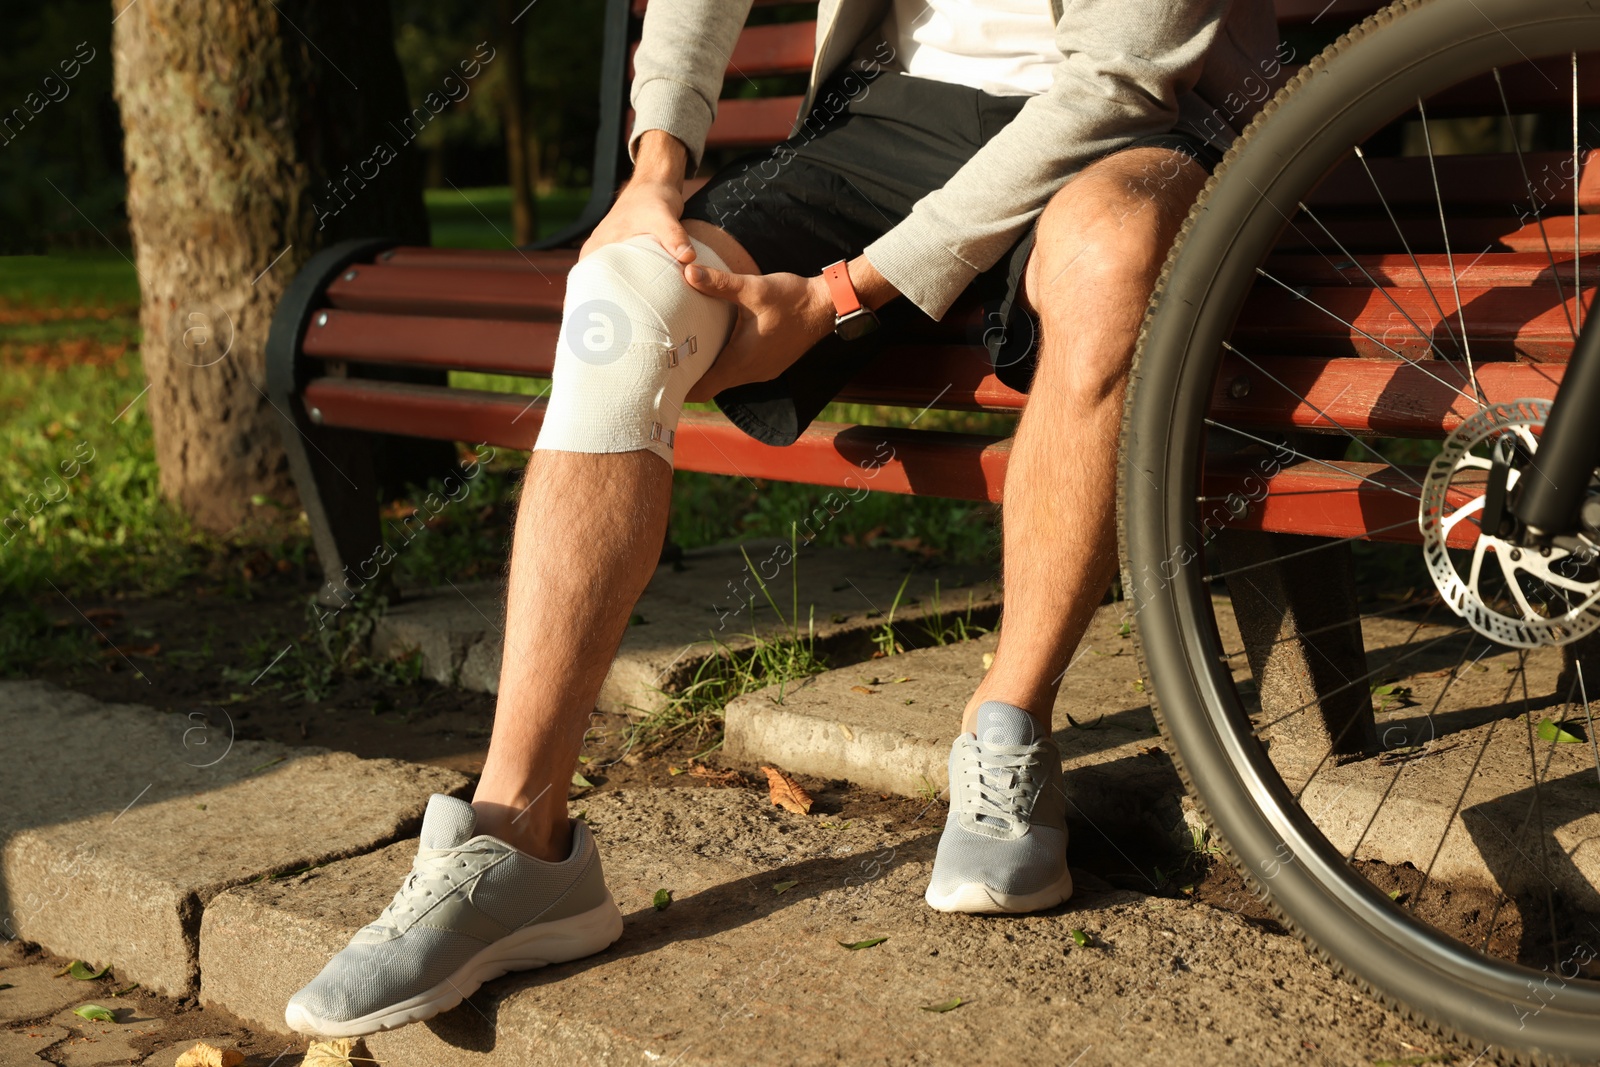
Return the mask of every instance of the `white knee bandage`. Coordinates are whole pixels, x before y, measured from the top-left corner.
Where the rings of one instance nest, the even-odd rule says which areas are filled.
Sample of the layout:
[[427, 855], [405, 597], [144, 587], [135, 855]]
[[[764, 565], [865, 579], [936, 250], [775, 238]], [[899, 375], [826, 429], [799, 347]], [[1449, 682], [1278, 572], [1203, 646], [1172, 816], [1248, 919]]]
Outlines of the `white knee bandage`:
[[[584, 258], [569, 272], [550, 398], [535, 449], [588, 453], [613, 453], [649, 449], [671, 464], [674, 439], [685, 397], [726, 343], [736, 315], [733, 305], [697, 292], [682, 277], [682, 267], [653, 237], [641, 236], [602, 247]], [[727, 266], [704, 243], [693, 241], [697, 262], [723, 271]]]

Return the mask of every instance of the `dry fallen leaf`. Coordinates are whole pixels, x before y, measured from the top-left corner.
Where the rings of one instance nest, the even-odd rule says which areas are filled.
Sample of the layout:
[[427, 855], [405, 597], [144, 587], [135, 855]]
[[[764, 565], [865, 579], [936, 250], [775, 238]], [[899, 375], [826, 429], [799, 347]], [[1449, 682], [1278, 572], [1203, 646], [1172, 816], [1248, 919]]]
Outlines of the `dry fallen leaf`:
[[856, 685], [851, 687], [851, 691], [863, 694], [870, 695], [874, 694], [878, 691], [863, 685]]
[[175, 1063], [175, 1067], [236, 1067], [244, 1062], [244, 1055], [236, 1049], [219, 1049], [203, 1042], [199, 1042], [182, 1054]]
[[767, 765], [759, 768], [767, 775], [769, 787], [769, 795], [772, 803], [796, 814], [807, 814], [813, 803], [812, 799], [793, 777], [782, 771]]
[[353, 1052], [356, 1042], [348, 1037], [324, 1041], [316, 1041], [311, 1044], [302, 1062], [301, 1067], [347, 1067], [356, 1061]]

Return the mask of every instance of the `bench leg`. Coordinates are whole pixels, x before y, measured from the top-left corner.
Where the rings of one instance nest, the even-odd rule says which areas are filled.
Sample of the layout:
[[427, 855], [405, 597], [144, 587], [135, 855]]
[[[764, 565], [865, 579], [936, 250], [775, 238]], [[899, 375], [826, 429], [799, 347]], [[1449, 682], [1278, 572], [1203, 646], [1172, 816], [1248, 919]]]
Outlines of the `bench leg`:
[[368, 433], [323, 427], [315, 410], [307, 411], [297, 396], [291, 400], [288, 414], [296, 432], [284, 434], [286, 452], [325, 578], [318, 600], [329, 608], [342, 608], [388, 571], [384, 566], [375, 460], [375, 437]]
[[[1335, 757], [1376, 751], [1378, 745], [1357, 603], [1354, 595], [1353, 558], [1348, 544], [1319, 548], [1322, 538], [1247, 531], [1223, 531], [1218, 538], [1219, 554], [1250, 669], [1256, 682], [1264, 724], [1283, 719], [1265, 733], [1273, 739], [1273, 756], [1281, 769], [1302, 765], [1310, 773], [1331, 749]], [[1305, 556], [1285, 561], [1283, 557], [1315, 547], [1314, 566], [1307, 566]]]

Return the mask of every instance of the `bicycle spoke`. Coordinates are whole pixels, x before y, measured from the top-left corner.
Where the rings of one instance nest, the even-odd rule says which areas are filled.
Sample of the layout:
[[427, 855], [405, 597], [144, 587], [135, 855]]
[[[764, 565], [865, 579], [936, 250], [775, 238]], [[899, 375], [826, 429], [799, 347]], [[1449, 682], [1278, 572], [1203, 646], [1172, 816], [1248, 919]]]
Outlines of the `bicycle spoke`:
[[[1275, 640], [1264, 647], [1269, 649], [1294, 641], [1299, 641], [1348, 626], [1348, 620], [1341, 621], [1308, 630], [1297, 630], [1289, 635]], [[1387, 618], [1428, 604], [1431, 610], [1439, 604], [1437, 593], [1429, 597], [1410, 601], [1388, 610], [1363, 613], [1362, 619]], [[1235, 659], [1248, 654], [1242, 647], [1238, 652], [1223, 652], [1223, 660]]]
[[1435, 157], [1424, 104], [1419, 96], [1417, 102], [1432, 181], [1439, 212], [1440, 225], [1456, 308], [1457, 319], [1461, 330], [1461, 341], [1462, 351], [1467, 363], [1469, 378], [1481, 404], [1487, 407], [1487, 398], [1477, 380], [1470, 347], [1470, 340], [1464, 319], [1464, 309], [1460, 296], [1458, 279], [1449, 238], [1442, 193], [1439, 184]]
[[[1395, 300], [1388, 287], [1381, 285], [1360, 262], [1303, 202], [1298, 208], [1306, 214], [1323, 230], [1339, 249], [1362, 273], [1372, 285], [1406, 321], [1424, 342], [1443, 360], [1448, 361], [1448, 357], [1405, 309]], [[1428, 292], [1432, 295], [1432, 289], [1419, 265], [1419, 274]], [[1440, 309], [1441, 322], [1449, 333], [1448, 319]]]
[[1483, 399], [1469, 394], [1453, 383], [1449, 382], [1435, 374], [1421, 363], [1396, 350], [1348, 320], [1341, 317], [1262, 268], [1257, 267], [1257, 274], [1273, 282], [1328, 316], [1440, 384], [1455, 392], [1480, 409], [1485, 405]]
[[[1470, 785], [1476, 778], [1484, 756], [1487, 752], [1497, 724], [1491, 723], [1465, 776], [1462, 787], [1455, 799], [1443, 833], [1424, 870], [1423, 878], [1413, 899], [1413, 909], [1420, 900], [1426, 889], [1448, 836], [1449, 830], [1455, 823], [1464, 803]], [[1515, 685], [1515, 679], [1508, 682], [1504, 699], [1509, 696]], [[1485, 937], [1485, 948], [1493, 930], [1495, 918], [1491, 917], [1489, 932]], [[1497, 900], [1495, 916], [1499, 914], [1500, 900]]]
[[1579, 153], [1579, 116], [1578, 63], [1577, 52], [1572, 52], [1571, 57], [1572, 85], [1572, 147], [1573, 223], [1574, 244], [1573, 263], [1577, 328], [1581, 331], [1583, 322], [1583, 306], [1581, 290], [1581, 234], [1579, 222], [1579, 192], [1580, 188]]
[[1460, 343], [1455, 334], [1432, 286], [1410, 246], [1373, 173], [1362, 149], [1359, 145], [1354, 148], [1354, 155], [1359, 159], [1400, 242], [1405, 253], [1415, 269], [1439, 316], [1440, 320], [1452, 342], [1459, 350]]
[[[1223, 348], [1233, 353], [1275, 384], [1313, 410], [1352, 441], [1364, 448], [1370, 453], [1384, 463], [1388, 463], [1387, 459], [1367, 442], [1361, 439], [1322, 410], [1311, 403], [1309, 399], [1290, 388], [1279, 379], [1229, 343], [1224, 342]], [[1420, 489], [1421, 483], [1400, 467], [1391, 467]]]
[[1261, 731], [1283, 722], [1331, 696], [1335, 696], [1363, 682], [1369, 681], [1400, 663], [1413, 658], [1421, 653], [1445, 640], [1474, 632], [1468, 627], [1457, 627], [1449, 632], [1432, 639], [1419, 648], [1390, 662], [1383, 667], [1369, 671], [1357, 678], [1324, 693], [1319, 694], [1311, 700], [1268, 722], [1255, 725], [1254, 732], [1259, 736]]
[[1530, 814], [1537, 819], [1537, 838], [1539, 845], [1539, 871], [1545, 882], [1546, 907], [1551, 937], [1552, 962], [1555, 967], [1560, 967], [1559, 939], [1556, 926], [1556, 911], [1548, 865], [1548, 844], [1540, 783], [1541, 777], [1526, 681], [1526, 650], [1518, 650], [1523, 697], [1523, 717], [1526, 729], [1533, 782]]
[[[1373, 813], [1356, 841], [1345, 855], [1347, 862], [1354, 861], [1355, 855], [1366, 838], [1377, 818], [1379, 812], [1398, 782], [1408, 764], [1404, 761], [1395, 765], [1395, 770], [1374, 808]], [[1472, 638], [1463, 647], [1462, 652], [1445, 685], [1436, 699], [1432, 708], [1428, 714], [1430, 721], [1458, 676], [1461, 668], [1466, 662], [1466, 658], [1472, 647]], [[1333, 754], [1334, 746], [1330, 745], [1328, 752], [1296, 796], [1299, 800], [1315, 775]]]
[[1401, 522], [1373, 529], [1365, 533], [1337, 539], [1326, 539], [1325, 543], [1301, 550], [1296, 551], [1203, 577], [1202, 581], [1209, 583], [1261, 567], [1275, 564], [1286, 560], [1304, 556], [1354, 542], [1370, 540], [1374, 535], [1415, 527], [1415, 521], [1410, 518]]
[[[1303, 460], [1320, 465], [1341, 474], [1357, 478], [1361, 482], [1416, 500], [1420, 500], [1420, 494], [1408, 492], [1400, 488], [1383, 483], [1340, 467], [1336, 464], [1309, 456], [1287, 446], [1258, 437], [1243, 430], [1206, 418], [1205, 422], [1208, 426], [1237, 434], [1254, 442], [1278, 449]], [[1197, 501], [1203, 502], [1215, 498], [1197, 497]]]
[[[1511, 136], [1514, 151], [1539, 231], [1558, 296], [1574, 343], [1577, 339], [1577, 328], [1571, 311], [1568, 307], [1562, 286], [1560, 276], [1543, 222], [1542, 210], [1543, 206], [1534, 190], [1532, 181], [1528, 173], [1520, 142], [1520, 136], [1514, 126], [1500, 71], [1497, 66], [1493, 73], [1503, 110]], [[1576, 243], [1574, 257], [1578, 255]]]

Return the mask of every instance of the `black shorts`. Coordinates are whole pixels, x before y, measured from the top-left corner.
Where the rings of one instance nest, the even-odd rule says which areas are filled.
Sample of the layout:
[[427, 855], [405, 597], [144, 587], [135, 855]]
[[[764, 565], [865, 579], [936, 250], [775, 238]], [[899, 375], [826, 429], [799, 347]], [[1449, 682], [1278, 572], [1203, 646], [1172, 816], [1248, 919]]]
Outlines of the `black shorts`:
[[[686, 204], [683, 218], [704, 220], [726, 231], [747, 250], [763, 273], [789, 272], [812, 277], [828, 264], [855, 256], [907, 216], [917, 200], [945, 184], [973, 154], [1019, 113], [1028, 96], [994, 96], [968, 87], [889, 73], [872, 80], [857, 72], [834, 78], [818, 95], [809, 128], [775, 148], [743, 156], [715, 174]], [[726, 389], [714, 399], [731, 421], [764, 444], [792, 444], [827, 403], [893, 339], [927, 320], [909, 301], [896, 300], [882, 310], [883, 329], [850, 343], [830, 335], [775, 380]], [[1031, 227], [1010, 251], [972, 284], [983, 315], [967, 319], [970, 344], [983, 344], [1002, 383], [1025, 392], [1032, 381], [1036, 327], [1021, 302], [1023, 272], [1034, 240]], [[1164, 147], [1184, 151], [1212, 169], [1221, 158], [1218, 150], [1193, 136], [1176, 132], [1136, 140], [1128, 147]]]

